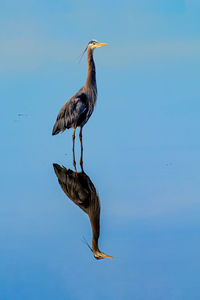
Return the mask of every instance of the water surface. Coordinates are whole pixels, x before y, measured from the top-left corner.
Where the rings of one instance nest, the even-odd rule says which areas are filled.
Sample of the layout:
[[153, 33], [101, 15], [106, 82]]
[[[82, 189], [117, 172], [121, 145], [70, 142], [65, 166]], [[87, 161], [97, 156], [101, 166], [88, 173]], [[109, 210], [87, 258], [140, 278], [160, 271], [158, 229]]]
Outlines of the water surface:
[[[0, 85], [1, 103], [0, 119], [1, 129], [1, 146], [0, 237], [0, 299], [5, 300], [111, 299], [160, 300], [191, 300], [200, 298], [199, 280], [200, 226], [200, 202], [199, 175], [200, 165], [199, 112], [200, 108], [199, 77], [199, 4], [175, 1], [132, 1], [116, 2], [115, 6], [109, 7], [108, 1], [92, 2], [84, 1], [84, 5], [75, 1], [43, 2], [4, 2], [1, 12], [1, 52]], [[89, 216], [68, 197], [61, 187], [54, 171], [53, 164], [73, 170], [72, 143], [72, 131], [68, 130], [62, 134], [52, 137], [51, 132], [58, 112], [66, 100], [70, 97], [84, 84], [87, 68], [85, 57], [79, 65], [76, 60], [91, 38], [110, 44], [95, 51], [95, 59], [97, 70], [98, 99], [95, 111], [83, 131], [84, 157], [84, 171], [90, 180], [88, 185], [94, 187], [101, 206], [100, 217], [100, 236], [97, 244], [101, 251], [115, 258], [96, 260], [84, 240], [92, 247], [92, 231]], [[80, 146], [77, 130], [76, 149], [77, 172], [80, 173]]]

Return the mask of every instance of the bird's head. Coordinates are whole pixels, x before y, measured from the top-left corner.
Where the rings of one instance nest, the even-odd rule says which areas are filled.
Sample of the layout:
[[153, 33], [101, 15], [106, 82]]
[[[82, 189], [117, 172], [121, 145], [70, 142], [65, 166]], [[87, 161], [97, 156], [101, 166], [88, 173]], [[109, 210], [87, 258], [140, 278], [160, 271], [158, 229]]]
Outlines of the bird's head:
[[94, 50], [96, 48], [101, 47], [105, 45], [107, 45], [107, 43], [99, 43], [99, 42], [95, 40], [91, 40], [88, 44], [87, 48], [91, 48], [89, 49]]
[[88, 44], [84, 51], [83, 52], [80, 58], [80, 62], [82, 58], [83, 57], [87, 50], [91, 50], [93, 53], [93, 50], [99, 47], [101, 47], [105, 45], [107, 45], [107, 43], [99, 43], [99, 42], [95, 40], [91, 40]]

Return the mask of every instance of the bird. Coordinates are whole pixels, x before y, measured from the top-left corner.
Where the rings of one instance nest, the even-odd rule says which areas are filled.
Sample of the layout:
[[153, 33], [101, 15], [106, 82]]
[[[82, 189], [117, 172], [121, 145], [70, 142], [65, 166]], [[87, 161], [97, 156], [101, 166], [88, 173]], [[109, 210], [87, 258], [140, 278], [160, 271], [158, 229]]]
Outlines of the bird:
[[65, 131], [66, 129], [73, 128], [73, 133], [72, 137], [73, 141], [73, 150], [74, 148], [75, 132], [77, 127], [80, 127], [80, 132], [79, 136], [81, 145], [81, 163], [82, 161], [82, 129], [89, 119], [93, 113], [97, 98], [96, 70], [94, 61], [93, 57], [93, 53], [94, 49], [107, 45], [107, 43], [101, 43], [96, 40], [91, 40], [84, 51], [83, 54], [87, 51], [88, 70], [87, 75], [86, 81], [83, 87], [65, 103], [58, 114], [57, 118], [52, 131], [52, 135], [56, 135], [61, 132]]
[[83, 171], [78, 173], [75, 172], [62, 166], [62, 167], [58, 164], [54, 163], [53, 165], [54, 171], [58, 179], [58, 181], [62, 189], [69, 199], [82, 209], [89, 217], [92, 229], [92, 248], [87, 244], [96, 259], [113, 258], [112, 256], [107, 255], [99, 250], [98, 243], [100, 232], [100, 201], [94, 185], [87, 174]]

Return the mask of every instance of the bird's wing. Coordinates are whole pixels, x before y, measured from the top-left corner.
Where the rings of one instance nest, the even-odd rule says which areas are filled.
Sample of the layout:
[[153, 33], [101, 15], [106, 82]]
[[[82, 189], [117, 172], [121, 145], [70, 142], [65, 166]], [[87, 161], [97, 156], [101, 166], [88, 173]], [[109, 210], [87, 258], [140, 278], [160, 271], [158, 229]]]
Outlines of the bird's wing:
[[88, 108], [87, 101], [87, 97], [85, 93], [80, 91], [67, 101], [62, 108], [59, 113], [55, 124], [53, 128], [52, 134], [54, 135], [60, 132], [60, 131], [64, 131], [66, 128], [70, 128], [76, 125], [79, 125], [81, 121], [87, 113]]

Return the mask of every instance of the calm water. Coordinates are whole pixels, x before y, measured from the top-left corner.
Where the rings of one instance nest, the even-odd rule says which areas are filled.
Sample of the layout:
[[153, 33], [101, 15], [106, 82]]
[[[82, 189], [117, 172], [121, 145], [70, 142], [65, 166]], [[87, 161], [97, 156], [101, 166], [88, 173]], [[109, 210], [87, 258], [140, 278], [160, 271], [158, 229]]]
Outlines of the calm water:
[[[199, 254], [200, 246], [199, 231], [200, 227], [199, 214], [199, 188], [197, 180], [199, 169], [196, 163], [199, 159], [197, 151], [191, 147], [165, 147], [161, 145], [141, 145], [148, 137], [149, 127], [147, 127], [143, 138], [139, 137], [135, 128], [128, 129], [128, 134], [119, 127], [109, 129], [109, 119], [105, 109], [112, 107], [104, 101], [96, 110], [95, 114], [84, 128], [84, 170], [97, 190], [101, 204], [101, 220], [99, 248], [107, 254], [112, 255], [115, 259], [96, 260], [82, 239], [86, 239], [91, 246], [92, 233], [88, 216], [66, 196], [59, 185], [52, 163], [57, 163], [73, 170], [71, 131], [66, 132], [59, 136], [51, 137], [51, 129], [54, 119], [43, 121], [42, 114], [32, 115], [16, 115], [10, 126], [7, 145], [3, 145], [4, 157], [1, 164], [1, 227], [0, 231], [1, 243], [0, 299], [103, 299], [181, 299], [189, 299], [191, 294], [195, 295], [194, 300], [200, 295], [199, 286]], [[82, 171], [79, 166], [80, 146], [77, 131], [76, 146], [76, 156], [78, 172]], [[106, 124], [101, 128], [102, 114]]]
[[[1, 107], [0, 114], [1, 134], [1, 156], [0, 222], [0, 300], [98, 300], [102, 299], [167, 300], [200, 300], [200, 217], [200, 141], [199, 137], [200, 127], [199, 119], [200, 103], [199, 80], [200, 76], [199, 11], [191, 7], [190, 2], [199, 7], [198, 1], [117, 1], [115, 7], [111, 2], [71, 1], [30, 1], [26, 3], [22, 0], [5, 2], [1, 11], [1, 54], [0, 83]], [[70, 187], [75, 194], [70, 200], [59, 183], [53, 164], [73, 170], [72, 143], [72, 130], [68, 130], [62, 134], [52, 137], [51, 132], [58, 112], [67, 99], [84, 84], [87, 68], [85, 56], [79, 65], [76, 60], [91, 38], [110, 44], [95, 51], [95, 59], [97, 70], [98, 99], [95, 111], [83, 130], [84, 159], [85, 183], [81, 183], [78, 194]], [[114, 257], [96, 261], [86, 242], [92, 247], [92, 230], [85, 203], [77, 202], [78, 196], [85, 200], [92, 191], [101, 206], [99, 248], [103, 252]], [[80, 171], [80, 145], [77, 130], [75, 147], [78, 174]]]

